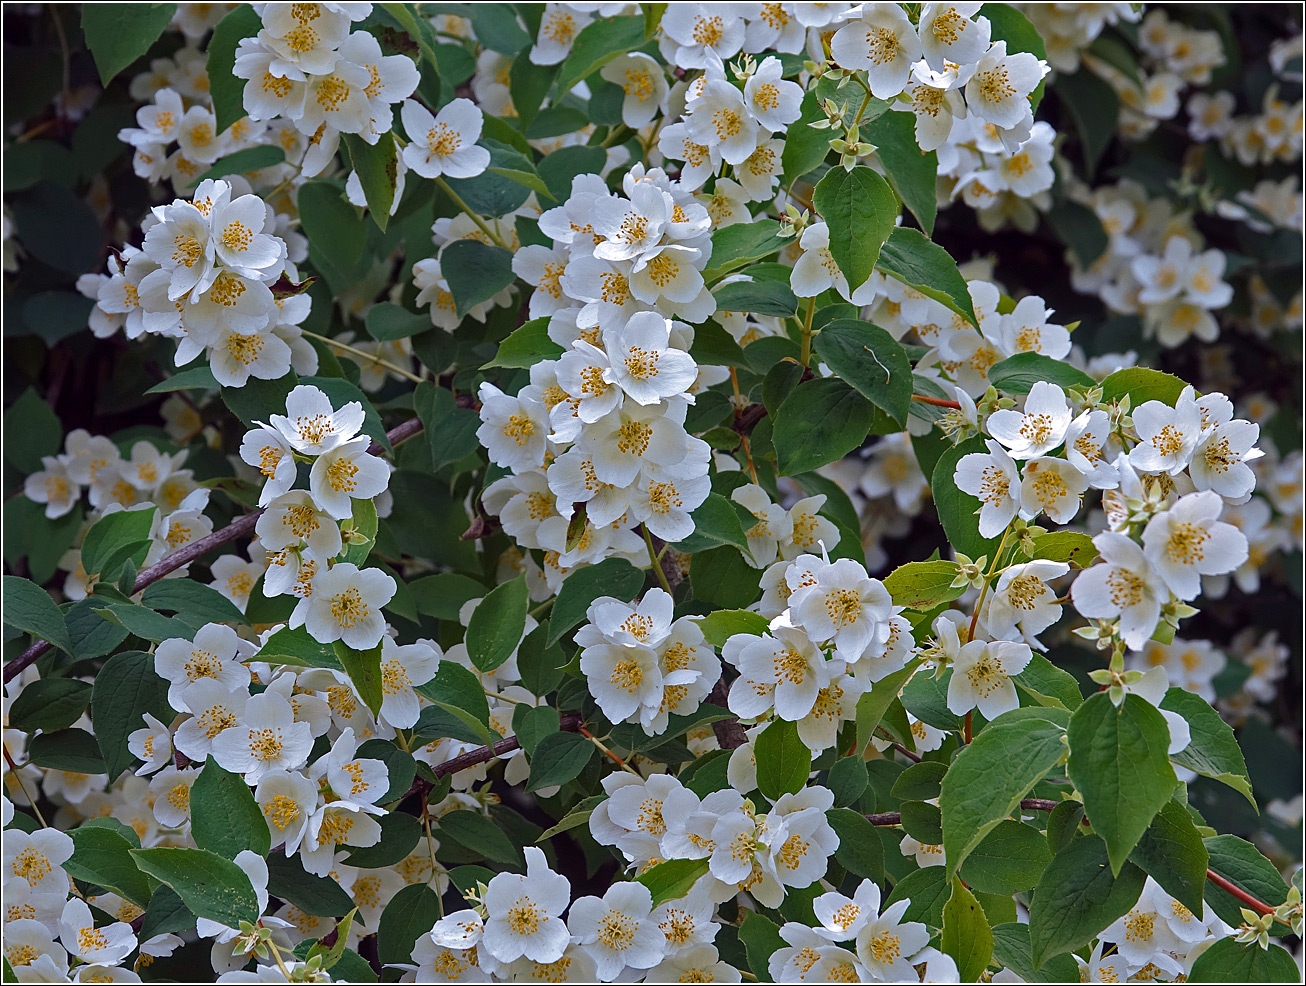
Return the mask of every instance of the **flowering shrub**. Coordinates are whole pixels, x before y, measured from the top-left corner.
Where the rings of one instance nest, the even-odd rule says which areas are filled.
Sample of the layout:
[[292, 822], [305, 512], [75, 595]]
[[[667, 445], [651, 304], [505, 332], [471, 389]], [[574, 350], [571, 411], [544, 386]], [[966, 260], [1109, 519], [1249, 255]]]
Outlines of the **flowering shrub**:
[[937, 3], [151, 4], [6, 8], [7, 87], [4, 755], [5, 981], [1295, 981], [1302, 928], [1300, 738], [1302, 455], [1300, 446], [1302, 35], [1288, 7]]

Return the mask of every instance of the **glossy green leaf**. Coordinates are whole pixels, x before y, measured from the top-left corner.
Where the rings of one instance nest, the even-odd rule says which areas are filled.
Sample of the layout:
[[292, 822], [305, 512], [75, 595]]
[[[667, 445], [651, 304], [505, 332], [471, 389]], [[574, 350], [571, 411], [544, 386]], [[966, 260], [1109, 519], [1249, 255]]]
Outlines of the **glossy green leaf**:
[[190, 793], [191, 832], [197, 846], [232, 860], [240, 851], [250, 850], [265, 858], [271, 847], [271, 831], [249, 787], [241, 776], [225, 770], [210, 756], [192, 785]]
[[978, 325], [966, 283], [952, 257], [941, 247], [931, 241], [918, 230], [905, 227], [895, 227], [878, 255], [877, 269], [941, 303], [974, 324]]
[[102, 83], [106, 85], [118, 74], [147, 53], [169, 24], [177, 9], [176, 3], [139, 3], [130, 5], [120, 4], [90, 4], [83, 7], [81, 22], [87, 45], [93, 56]]
[[952, 880], [951, 896], [944, 906], [940, 949], [955, 960], [962, 983], [977, 981], [986, 968], [993, 954], [993, 935], [983, 908], [959, 878], [954, 876]]
[[1105, 843], [1098, 835], [1086, 835], [1074, 839], [1058, 852], [1046, 869], [1035, 890], [1030, 907], [1029, 930], [1032, 960], [1037, 970], [1047, 959], [1086, 945], [1110, 924], [1128, 912], [1138, 900], [1146, 881], [1144, 872], [1127, 861], [1113, 877]]
[[257, 899], [248, 876], [236, 863], [217, 854], [203, 849], [162, 847], [132, 850], [131, 854], [140, 869], [172, 888], [191, 912], [230, 928], [238, 928], [242, 921], [253, 923], [258, 919], [260, 912]]
[[492, 671], [506, 661], [521, 640], [530, 596], [523, 576], [519, 577], [494, 588], [478, 603], [469, 620], [465, 640], [469, 657], [476, 668], [482, 671]]
[[775, 413], [773, 437], [781, 473], [790, 476], [810, 471], [837, 460], [861, 445], [869, 433], [874, 417], [873, 405], [845, 383], [837, 379], [817, 378], [798, 384]]
[[864, 283], [875, 268], [883, 246], [889, 240], [901, 211], [898, 199], [885, 179], [869, 168], [860, 166], [847, 171], [840, 167], [831, 169], [817, 184], [813, 193], [813, 206], [831, 230], [829, 250], [847, 280], [849, 290], [854, 291]]
[[754, 753], [757, 764], [757, 782], [759, 791], [773, 803], [786, 793], [796, 793], [804, 788], [811, 769], [812, 753], [798, 735], [796, 722], [776, 719], [765, 728], [755, 741]]

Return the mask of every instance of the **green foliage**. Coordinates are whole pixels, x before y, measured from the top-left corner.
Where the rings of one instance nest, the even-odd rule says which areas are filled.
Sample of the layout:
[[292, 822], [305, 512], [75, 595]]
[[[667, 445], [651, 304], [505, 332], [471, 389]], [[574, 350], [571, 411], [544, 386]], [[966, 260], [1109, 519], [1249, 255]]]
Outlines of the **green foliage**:
[[147, 52], [169, 23], [176, 11], [177, 5], [173, 3], [140, 3], [129, 6], [114, 4], [89, 4], [82, 9], [82, 27], [88, 47], [94, 56], [101, 82], [105, 84]]
[[170, 887], [193, 914], [230, 927], [239, 927], [241, 921], [254, 922], [259, 916], [258, 902], [248, 876], [236, 863], [206, 849], [167, 848], [131, 849], [131, 855], [140, 870]]
[[191, 830], [197, 846], [232, 860], [240, 851], [249, 850], [266, 857], [271, 848], [271, 830], [250, 789], [240, 776], [225, 770], [210, 756], [191, 787], [190, 799]]
[[[850, 292], [862, 285], [876, 267], [882, 248], [890, 236], [901, 210], [897, 197], [883, 177], [868, 168], [857, 167], [849, 171], [839, 168], [831, 169], [818, 183], [813, 194], [813, 205], [832, 230], [828, 249], [846, 278]], [[847, 231], [844, 236], [837, 235], [836, 231]]]

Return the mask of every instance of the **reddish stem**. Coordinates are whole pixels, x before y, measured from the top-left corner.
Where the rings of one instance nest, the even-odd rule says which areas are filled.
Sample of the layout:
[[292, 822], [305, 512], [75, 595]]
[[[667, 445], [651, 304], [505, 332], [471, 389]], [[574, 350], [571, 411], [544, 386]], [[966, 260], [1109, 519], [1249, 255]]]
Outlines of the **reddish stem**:
[[962, 406], [956, 401], [916, 394], [912, 394], [911, 399], [915, 401], [941, 407], [945, 407], [960, 410]]
[[1263, 915], [1272, 914], [1275, 909], [1254, 897], [1211, 869], [1207, 869], [1206, 874], [1208, 880], [1237, 899], [1248, 907]]

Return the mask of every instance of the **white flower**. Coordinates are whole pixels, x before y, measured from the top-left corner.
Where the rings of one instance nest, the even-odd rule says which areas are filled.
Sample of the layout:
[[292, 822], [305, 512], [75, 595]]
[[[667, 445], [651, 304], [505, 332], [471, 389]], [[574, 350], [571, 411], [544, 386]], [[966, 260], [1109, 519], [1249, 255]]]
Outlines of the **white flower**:
[[649, 182], [638, 182], [630, 191], [628, 200], [613, 196], [597, 199], [591, 207], [590, 222], [594, 234], [604, 239], [594, 246], [594, 256], [602, 260], [615, 261], [634, 260], [659, 246], [673, 211], [674, 203], [669, 193]]
[[[18, 982], [68, 982], [68, 963], [64, 947], [57, 945], [49, 926], [58, 926], [59, 908], [52, 917], [10, 919], [4, 925], [4, 952]], [[6, 886], [6, 896], [12, 906], [17, 905], [16, 891], [11, 891]], [[62, 909], [63, 894], [57, 898]], [[106, 971], [97, 965], [95, 971]]]
[[811, 642], [803, 631], [782, 625], [772, 627], [773, 637], [756, 637], [744, 634], [732, 635], [722, 647], [722, 658], [739, 669], [739, 678], [732, 684], [728, 700], [729, 708], [744, 720], [762, 716], [773, 705], [778, 718], [796, 722], [811, 712], [819, 690], [830, 683], [831, 672], [823, 653]]
[[74, 897], [64, 906], [60, 919], [60, 939], [64, 946], [74, 957], [92, 966], [115, 966], [137, 947], [137, 940], [129, 924], [119, 921], [97, 929], [89, 907], [82, 899]]
[[871, 880], [863, 880], [850, 899], [839, 892], [826, 892], [812, 901], [813, 912], [822, 927], [813, 929], [817, 935], [830, 941], [845, 941], [853, 939], [868, 922], [877, 915], [880, 897], [878, 888]]
[[[1002, 316], [999, 325], [998, 335], [1005, 351], [1013, 354], [1021, 352], [1036, 352], [1058, 360], [1063, 359], [1071, 350], [1070, 334], [1064, 326], [1049, 322], [1052, 311], [1046, 307], [1042, 298], [1037, 296], [1029, 296], [1022, 299], [1009, 314]], [[1040, 387], [1053, 386], [1040, 380], [1033, 386]], [[1019, 163], [1023, 167], [1029, 167], [1031, 162], [1027, 159]], [[1029, 151], [1021, 151], [1027, 156]]]
[[257, 467], [266, 480], [260, 494], [259, 505], [265, 507], [274, 498], [288, 491], [293, 487], [296, 477], [296, 466], [293, 449], [279, 430], [256, 422], [259, 426], [245, 434], [239, 452], [243, 461], [252, 466]]
[[980, 499], [979, 533], [982, 537], [991, 538], [1001, 533], [1020, 510], [1019, 489], [1016, 485], [1019, 477], [1015, 463], [998, 442], [987, 439], [988, 453], [971, 453], [964, 456], [958, 462], [954, 477], [957, 488]]
[[1247, 501], [1256, 484], [1256, 477], [1248, 463], [1263, 454], [1261, 450], [1254, 448], [1259, 436], [1259, 425], [1242, 419], [1235, 419], [1217, 424], [1202, 436], [1194, 450], [1189, 466], [1189, 475], [1198, 490], [1214, 490], [1231, 503], [1236, 505]]
[[846, 278], [829, 249], [830, 230], [824, 221], [809, 225], [798, 242], [804, 252], [795, 265], [790, 276], [791, 288], [796, 296], [802, 298], [814, 297], [833, 286], [844, 299], [849, 298], [849, 286]]
[[284, 845], [284, 854], [290, 856], [297, 852], [304, 837], [312, 814], [318, 803], [319, 786], [300, 773], [280, 770], [266, 772], [258, 782], [254, 794], [255, 800], [268, 824], [274, 847]]
[[1049, 68], [1033, 55], [1026, 52], [1007, 54], [1006, 41], [996, 41], [980, 61], [975, 72], [965, 87], [968, 110], [983, 120], [1003, 128], [1015, 128], [1032, 113], [1028, 99]]
[[1143, 533], [1144, 552], [1149, 563], [1174, 594], [1184, 601], [1196, 598], [1201, 589], [1200, 575], [1216, 575], [1228, 573], [1238, 568], [1248, 557], [1248, 539], [1238, 528], [1218, 520], [1224, 504], [1219, 495], [1211, 490], [1183, 495], [1170, 509], [1157, 514], [1149, 521]]
[[[787, 521], [778, 526], [779, 531], [792, 525], [792, 533], [782, 539], [779, 548], [781, 558], [792, 560], [802, 554], [809, 553], [822, 544], [829, 550], [833, 550], [840, 542], [839, 530], [832, 521], [819, 515], [818, 511], [825, 505], [826, 497], [823, 493], [796, 501], [789, 509]], [[751, 528], [746, 536], [753, 537]]]
[[652, 899], [650, 891], [642, 884], [631, 882], [613, 883], [602, 898], [591, 896], [581, 897], [572, 903], [568, 918], [570, 931], [580, 945], [594, 959], [599, 981], [613, 981], [625, 969], [648, 969], [660, 963], [665, 950], [665, 937], [650, 917]]
[[73, 855], [74, 843], [68, 835], [53, 828], [41, 828], [30, 834], [17, 829], [7, 829], [3, 842], [5, 883], [16, 878], [24, 881], [35, 892], [67, 894], [68, 878], [61, 865]]
[[769, 850], [769, 860], [779, 884], [800, 889], [810, 886], [826, 872], [829, 859], [839, 847], [839, 838], [827, 820], [826, 811], [833, 807], [833, 794], [826, 788], [810, 787], [796, 795], [788, 794], [781, 796], [768, 816], [766, 838]]
[[157, 771], [171, 762], [172, 754], [171, 736], [168, 727], [148, 712], [143, 717], [146, 723], [144, 728], [136, 730], [129, 734], [127, 743], [129, 751], [144, 763], [136, 771], [136, 775], [146, 775]]
[[667, 468], [676, 467], [690, 453], [691, 441], [683, 426], [687, 405], [682, 401], [645, 406], [627, 400], [620, 409], [615, 410], [583, 431], [578, 442], [578, 449], [590, 455], [595, 476], [599, 481], [621, 487], [629, 487], [638, 475], [645, 461]]
[[248, 670], [245, 679], [240, 685], [230, 686], [208, 677], [201, 677], [181, 688], [177, 700], [169, 702], [179, 709], [190, 712], [191, 716], [179, 726], [173, 738], [174, 747], [192, 760], [203, 762], [212, 751], [214, 739], [222, 732], [237, 725], [250, 696], [248, 692]]
[[213, 679], [226, 690], [245, 689], [250, 681], [250, 671], [240, 660], [252, 652], [229, 626], [215, 623], [206, 625], [197, 631], [191, 642], [181, 638], [173, 638], [162, 641], [156, 649], [154, 656], [154, 670], [169, 682], [168, 703], [175, 708], [180, 708], [183, 689], [191, 683], [203, 679]]
[[268, 218], [268, 207], [260, 197], [252, 194], [242, 195], [234, 199], [230, 198], [230, 186], [223, 182], [224, 187], [214, 197], [209, 214], [216, 259], [236, 272], [252, 278], [257, 278], [276, 272], [285, 259], [285, 244], [275, 236], [264, 231]]
[[387, 488], [390, 470], [385, 462], [369, 453], [370, 439], [363, 436], [344, 443], [319, 456], [313, 464], [310, 474], [310, 492], [317, 505], [333, 518], [343, 519], [352, 516], [354, 499], [373, 499]]
[[159, 825], [168, 828], [184, 828], [190, 821], [190, 790], [199, 773], [198, 769], [181, 770], [169, 764], [155, 774], [150, 783], [154, 816]]
[[1079, 510], [1082, 495], [1088, 485], [1086, 477], [1075, 466], [1064, 459], [1045, 456], [1029, 460], [1024, 467], [1020, 494], [1022, 511], [1031, 517], [1042, 511], [1054, 522], [1060, 524], [1069, 523]]
[[1138, 296], [1139, 302], [1149, 305], [1169, 300], [1179, 295], [1188, 279], [1188, 269], [1192, 259], [1192, 245], [1186, 237], [1175, 235], [1166, 240], [1163, 254], [1159, 256], [1145, 254], [1135, 257], [1130, 264], [1130, 270], [1141, 286]]
[[633, 129], [640, 129], [652, 121], [668, 91], [666, 79], [661, 66], [650, 56], [642, 52], [632, 52], [620, 55], [600, 68], [600, 76], [607, 81], [622, 87], [624, 94], [622, 109], [622, 122]]
[[1033, 384], [1026, 399], [1023, 412], [1003, 408], [992, 413], [987, 420], [986, 427], [990, 434], [1010, 450], [1011, 458], [1019, 460], [1042, 456], [1061, 445], [1065, 438], [1072, 416], [1064, 391], [1055, 384], [1040, 380]]
[[510, 962], [523, 956], [538, 963], [551, 963], [561, 958], [570, 940], [570, 935], [560, 916], [570, 903], [570, 885], [565, 877], [549, 869], [543, 851], [533, 845], [524, 848], [527, 865], [527, 874], [499, 873], [489, 882], [483, 899], [488, 915], [481, 941], [483, 948], [499, 962]]
[[1071, 586], [1070, 598], [1080, 614], [1091, 619], [1110, 619], [1118, 617], [1120, 633], [1128, 648], [1140, 650], [1154, 631], [1160, 616], [1162, 601], [1168, 598], [1168, 588], [1148, 562], [1141, 547], [1122, 533], [1102, 532], [1092, 539], [1103, 560], [1079, 574]]
[[70, 478], [67, 468], [59, 458], [51, 456], [41, 456], [42, 470], [28, 476], [24, 482], [24, 494], [36, 503], [45, 504], [45, 516], [50, 519], [56, 519], [69, 513], [79, 501], [81, 492], [80, 486]]
[[900, 6], [895, 3], [874, 2], [861, 5], [859, 18], [846, 21], [830, 41], [831, 54], [843, 69], [867, 71], [871, 92], [876, 98], [888, 100], [900, 94], [906, 86], [913, 64], [922, 56], [922, 46], [913, 26]]
[[402, 104], [401, 119], [411, 142], [404, 148], [403, 157], [408, 167], [423, 177], [432, 178], [444, 175], [453, 178], [471, 178], [483, 173], [490, 163], [490, 151], [476, 145], [483, 125], [483, 112], [472, 100], [460, 97], [447, 104], [434, 116], [421, 104], [409, 99]]
[[690, 536], [695, 531], [691, 513], [706, 500], [711, 491], [711, 481], [704, 463], [704, 472], [687, 476], [682, 466], [663, 468], [650, 463], [643, 467], [635, 488], [630, 497], [630, 519], [643, 523], [652, 534], [668, 542], [678, 542]]
[[1023, 564], [1013, 565], [1004, 570], [1000, 577], [983, 615], [984, 626], [991, 635], [1000, 638], [1010, 637], [1018, 628], [1028, 643], [1042, 650], [1036, 639], [1037, 635], [1055, 623], [1061, 615], [1061, 605], [1055, 602], [1057, 594], [1045, 583], [1068, 573], [1070, 567], [1066, 563], [1037, 559]]
[[379, 569], [373, 568], [360, 569], [355, 565], [341, 562], [316, 577], [312, 593], [308, 598], [303, 624], [314, 639], [322, 643], [330, 643], [337, 640], [356, 650], [367, 650], [377, 645], [384, 634], [385, 621], [380, 609], [393, 598], [397, 588], [394, 578]]
[[219, 733], [213, 741], [212, 756], [227, 770], [245, 775], [247, 783], [255, 784], [266, 774], [274, 770], [294, 770], [306, 763], [313, 741], [309, 723], [294, 721], [294, 711], [289, 701], [278, 692], [268, 691], [249, 698], [236, 726]]
[[872, 885], [874, 893], [867, 893], [867, 910], [872, 916], [856, 935], [856, 953], [859, 960], [874, 977], [891, 982], [906, 981], [917, 978], [909, 960], [929, 943], [929, 932], [923, 924], [915, 922], [899, 923], [911, 901], [904, 899], [891, 904], [882, 914], [875, 916], [880, 900], [879, 888]]
[[[331, 558], [340, 553], [343, 544], [337, 520], [318, 506], [311, 493], [301, 490], [292, 490], [271, 500], [265, 511], [256, 521], [255, 530], [264, 547], [270, 551], [306, 545], [311, 552], [323, 558]], [[273, 578], [270, 574], [264, 589], [270, 588]]]
[[[776, 560], [780, 542], [793, 538], [794, 528], [792, 517], [781, 506], [772, 502], [764, 490], [756, 484], [744, 484], [732, 491], [730, 499], [746, 508], [753, 516], [756, 523], [745, 531], [751, 558], [745, 560], [755, 568], [764, 568]], [[814, 511], [803, 516], [816, 517]]]
[[387, 635], [382, 637], [381, 666], [383, 698], [379, 718], [394, 728], [409, 729], [416, 723], [420, 713], [419, 702], [414, 689], [429, 682], [438, 670], [442, 653], [429, 642], [421, 641], [407, 645], [398, 645]]
[[1064, 439], [1066, 459], [1084, 475], [1091, 487], [1099, 489], [1114, 489], [1119, 486], [1119, 472], [1106, 458], [1104, 450], [1110, 436], [1110, 423], [1106, 411], [1092, 410], [1083, 412], [1071, 422]]
[[611, 362], [606, 377], [640, 405], [652, 405], [683, 392], [693, 383], [698, 371], [697, 365], [687, 353], [669, 346], [671, 322], [656, 312], [639, 312], [631, 317], [623, 327], [604, 330], [604, 341]]
[[1173, 976], [1183, 972], [1183, 966], [1169, 953], [1185, 951], [1185, 946], [1172, 931], [1168, 922], [1164, 920], [1159, 904], [1170, 910], [1170, 899], [1149, 876], [1140, 898], [1130, 911], [1102, 932], [1100, 938], [1105, 941], [1116, 943], [1119, 955], [1134, 966], [1141, 966], [1152, 963], [1166, 975]]
[[960, 73], [961, 65], [949, 64], [943, 72], [933, 72], [923, 60], [913, 67], [911, 80], [904, 91], [915, 119], [914, 135], [917, 143], [923, 151], [937, 150], [946, 144], [954, 126], [954, 121], [965, 117], [965, 106], [959, 91], [969, 77], [969, 72]]
[[747, 79], [744, 88], [744, 98], [751, 115], [770, 132], [783, 131], [801, 115], [802, 88], [796, 83], [783, 80], [783, 67], [779, 58], [769, 55], [759, 65], [756, 72]]
[[914, 857], [919, 867], [942, 866], [946, 861], [943, 846], [939, 844], [924, 844], [909, 835], [905, 835], [899, 845], [900, 852], [906, 857]]
[[543, 466], [548, 434], [547, 413], [542, 404], [527, 397], [506, 395], [491, 383], [485, 382], [480, 385], [478, 395], [482, 404], [480, 411], [482, 423], [477, 432], [477, 437], [489, 453], [490, 459], [497, 465], [518, 472]]
[[645, 982], [720, 982], [737, 983], [743, 981], [740, 971], [719, 957], [717, 949], [711, 944], [703, 943], [676, 954], [669, 955], [647, 973]]
[[927, 3], [922, 6], [918, 29], [924, 57], [930, 68], [942, 72], [948, 62], [965, 65], [979, 61], [988, 48], [990, 41], [990, 27], [987, 17], [971, 20], [983, 4], [972, 2], [957, 3]]
[[269, 422], [295, 450], [310, 455], [320, 455], [354, 438], [363, 426], [364, 410], [358, 401], [347, 402], [340, 410], [333, 409], [330, 400], [324, 392], [312, 385], [298, 385], [291, 391], [286, 400], [287, 415], [270, 415]]
[[1132, 417], [1140, 441], [1129, 453], [1129, 462], [1135, 469], [1146, 472], [1164, 472], [1174, 476], [1188, 466], [1201, 433], [1201, 411], [1191, 397], [1181, 398], [1173, 408], [1157, 400], [1147, 401], [1133, 410]]
[[682, 3], [668, 7], [659, 25], [664, 38], [660, 45], [664, 57], [669, 64], [681, 66], [687, 69], [704, 68], [730, 58], [740, 51], [745, 37], [745, 26], [743, 18], [734, 8], [704, 3]]
[[167, 285], [166, 296], [171, 302], [188, 295], [193, 303], [211, 285], [216, 273], [214, 266], [214, 244], [207, 216], [189, 202], [178, 200], [169, 205], [157, 207], [160, 221], [147, 230], [142, 249], [163, 272], [162, 279]]
[[947, 706], [956, 716], [976, 708], [989, 721], [1019, 706], [1019, 700], [1011, 676], [1024, 670], [1032, 658], [1032, 652], [1028, 644], [1009, 641], [990, 641], [973, 640], [960, 647], [952, 664], [953, 672], [948, 686]]
[[811, 566], [815, 576], [815, 583], [795, 588], [789, 600], [792, 621], [815, 641], [832, 641], [838, 656], [851, 663], [858, 661], [868, 651], [881, 648], [889, 636], [888, 619], [896, 614], [889, 594], [881, 580], [870, 578], [862, 565], [851, 559], [839, 559], [832, 563], [816, 563]]

